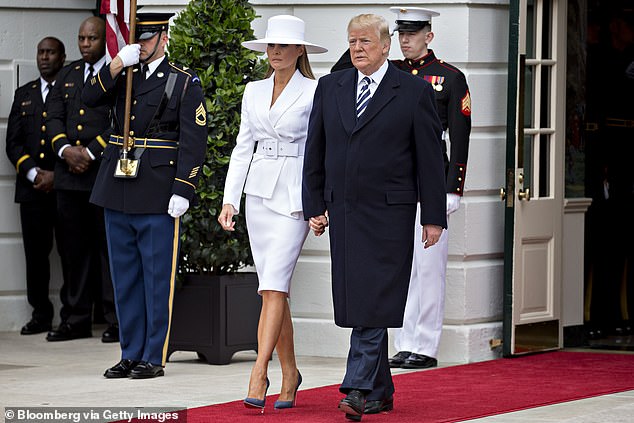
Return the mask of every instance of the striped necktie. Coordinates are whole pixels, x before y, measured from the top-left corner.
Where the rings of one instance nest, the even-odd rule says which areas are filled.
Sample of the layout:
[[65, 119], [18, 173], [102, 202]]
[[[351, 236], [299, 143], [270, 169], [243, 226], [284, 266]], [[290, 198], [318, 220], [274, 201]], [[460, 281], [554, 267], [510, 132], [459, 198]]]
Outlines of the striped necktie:
[[372, 82], [371, 78], [365, 76], [361, 82], [362, 85], [358, 96], [356, 104], [356, 108], [357, 118], [359, 118], [366, 108], [368, 104], [371, 97], [369, 88], [369, 84]]
[[89, 64], [88, 70], [88, 74], [84, 82], [84, 84], [88, 83], [94, 76], [94, 70], [95, 70], [92, 64]]
[[53, 88], [53, 85], [50, 83], [49, 82], [46, 86], [46, 88], [43, 93], [43, 102], [46, 103], [46, 101]]

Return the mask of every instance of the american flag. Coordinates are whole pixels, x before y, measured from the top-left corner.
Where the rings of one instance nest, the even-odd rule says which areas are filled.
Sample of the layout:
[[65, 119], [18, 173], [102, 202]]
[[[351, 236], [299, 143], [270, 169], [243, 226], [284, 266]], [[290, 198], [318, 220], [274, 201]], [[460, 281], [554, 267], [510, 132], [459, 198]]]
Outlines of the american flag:
[[106, 15], [106, 59], [108, 63], [115, 57], [120, 49], [128, 43], [129, 34], [130, 0], [102, 0], [100, 13]]

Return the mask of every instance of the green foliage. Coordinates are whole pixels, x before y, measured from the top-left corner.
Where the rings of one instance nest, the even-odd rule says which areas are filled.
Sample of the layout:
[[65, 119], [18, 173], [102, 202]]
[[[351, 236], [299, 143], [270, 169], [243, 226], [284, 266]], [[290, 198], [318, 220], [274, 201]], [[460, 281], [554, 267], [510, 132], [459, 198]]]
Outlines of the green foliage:
[[208, 134], [207, 142], [208, 150], [197, 191], [199, 202], [182, 217], [181, 258], [178, 269], [182, 273], [206, 273], [221, 274], [233, 272], [244, 266], [253, 264], [243, 212], [236, 216], [235, 232], [225, 232], [216, 221], [222, 206], [223, 192], [228, 164], [239, 129], [241, 100], [246, 82], [263, 77], [263, 67], [255, 53], [241, 46], [241, 42], [253, 39], [254, 35], [250, 25], [256, 14], [249, 2], [241, 0], [192, 0], [174, 21], [174, 26], [170, 31], [169, 52], [170, 60], [192, 68], [199, 76], [206, 99]]

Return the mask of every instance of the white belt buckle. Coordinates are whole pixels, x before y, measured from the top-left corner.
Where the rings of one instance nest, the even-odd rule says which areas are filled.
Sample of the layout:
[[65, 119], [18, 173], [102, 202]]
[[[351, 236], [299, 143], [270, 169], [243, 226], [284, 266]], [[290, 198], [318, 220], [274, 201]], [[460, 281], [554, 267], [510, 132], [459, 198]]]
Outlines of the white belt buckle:
[[291, 157], [297, 157], [298, 155], [298, 145], [295, 143], [285, 143], [287, 142], [279, 144], [279, 154], [284, 156]]
[[278, 144], [277, 140], [265, 140], [264, 143], [264, 153], [267, 158], [277, 159], [278, 157]]

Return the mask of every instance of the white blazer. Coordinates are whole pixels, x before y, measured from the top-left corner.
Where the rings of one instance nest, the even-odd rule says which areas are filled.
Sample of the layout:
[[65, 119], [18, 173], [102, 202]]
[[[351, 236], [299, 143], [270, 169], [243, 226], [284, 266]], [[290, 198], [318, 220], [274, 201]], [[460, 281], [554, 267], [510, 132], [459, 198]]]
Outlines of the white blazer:
[[[262, 198], [265, 206], [274, 211], [298, 219], [302, 210], [302, 181], [303, 153], [307, 134], [309, 117], [317, 81], [305, 77], [297, 70], [272, 107], [270, 105], [273, 93], [274, 75], [266, 79], [248, 83], [245, 88], [242, 101], [240, 130], [231, 157], [224, 190], [223, 204], [230, 204], [239, 212], [242, 192]], [[298, 144], [299, 155], [295, 157], [269, 157], [254, 151], [256, 141], [277, 140], [281, 142]]]

